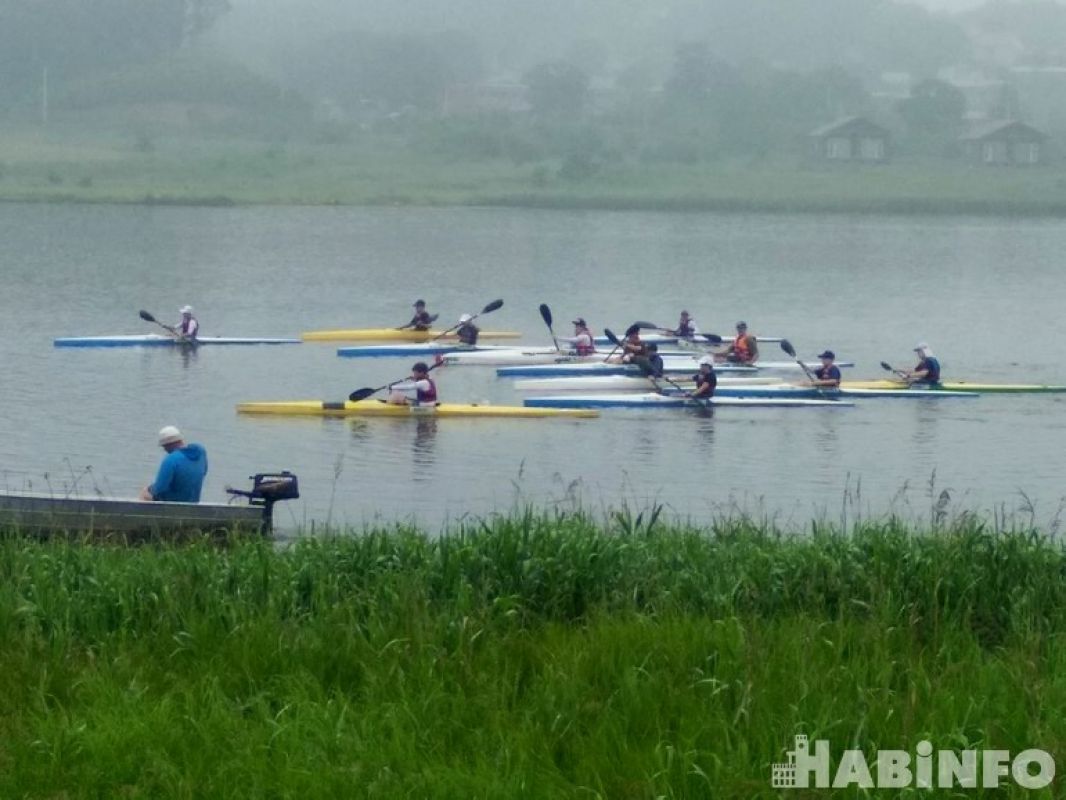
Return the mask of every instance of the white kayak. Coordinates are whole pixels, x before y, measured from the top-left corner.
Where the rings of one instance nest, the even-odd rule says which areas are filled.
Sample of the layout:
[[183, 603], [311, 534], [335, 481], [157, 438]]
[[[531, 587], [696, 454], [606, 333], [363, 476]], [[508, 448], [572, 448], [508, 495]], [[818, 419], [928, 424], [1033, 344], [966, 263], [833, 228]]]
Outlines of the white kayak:
[[[511, 364], [497, 369], [497, 375], [504, 377], [565, 377], [599, 375], [617, 375], [640, 376], [644, 374], [640, 368], [631, 364], [605, 363], [599, 358], [594, 357], [577, 357], [585, 360], [576, 362], [572, 360], [556, 363], [539, 363], [527, 361], [517, 365]], [[753, 366], [743, 366], [726, 363], [715, 364], [715, 371], [719, 374], [762, 374], [766, 372], [788, 373], [802, 373], [801, 367], [794, 361], [761, 361]], [[684, 356], [664, 356], [664, 372], [669, 375], [693, 375], [698, 369], [698, 355]], [[836, 362], [838, 367], [853, 367], [854, 362]], [[468, 354], [473, 357], [481, 354]], [[449, 357], [444, 356], [446, 363]]]
[[341, 347], [337, 349], [337, 355], [342, 357], [357, 358], [435, 356], [439, 355], [487, 353], [499, 352], [512, 353], [517, 351], [530, 354], [551, 354], [558, 355], [556, 348], [550, 345], [541, 347], [535, 346], [518, 348], [514, 345], [464, 345], [454, 342], [429, 342], [418, 344], [419, 343]]
[[[683, 347], [687, 346], [704, 347], [712, 346], [717, 347], [730, 344], [733, 339], [733, 335], [721, 336], [723, 345], [711, 345], [702, 335], [691, 338], [685, 338], [663, 333], [650, 333], [641, 331], [641, 340], [650, 343], [678, 345]], [[770, 337], [756, 336], [757, 342], [764, 343], [779, 343], [783, 341], [783, 337]], [[597, 336], [594, 340], [597, 345], [611, 346], [610, 340], [605, 336]], [[558, 337], [560, 342], [574, 342], [574, 337]]]
[[300, 344], [301, 340], [296, 338], [216, 337], [198, 337], [194, 342], [179, 340], [169, 336], [154, 334], [127, 335], [55, 338], [54, 347], [81, 348], [106, 348], [156, 346], [161, 347], [194, 347], [206, 345], [267, 345]]
[[[567, 377], [518, 380], [513, 384], [516, 390], [526, 392], [646, 392], [652, 387], [651, 380], [645, 377], [634, 377], [623, 375], [605, 375], [607, 376]], [[727, 375], [718, 377], [718, 386], [741, 386], [778, 385], [780, 381], [779, 377], [754, 375], [732, 376]], [[686, 389], [695, 386], [690, 380], [684, 379], [678, 380], [674, 381]]]
[[[553, 348], [511, 348], [488, 351], [467, 351], [443, 353], [441, 359], [445, 365], [486, 366], [574, 364], [602, 363], [609, 356], [610, 350], [582, 356], [565, 351], [561, 353]], [[674, 359], [694, 364], [697, 357], [689, 353], [659, 351], [665, 360]], [[620, 360], [621, 354], [616, 352], [612, 359]]]
[[696, 408], [731, 406], [758, 408], [789, 407], [831, 407], [835, 408], [850, 407], [855, 404], [844, 400], [780, 398], [722, 397], [715, 396], [709, 401], [692, 400], [682, 396], [674, 396], [655, 393], [635, 394], [619, 393], [615, 394], [604, 393], [587, 395], [575, 394], [527, 398], [523, 401], [526, 407], [550, 408]]

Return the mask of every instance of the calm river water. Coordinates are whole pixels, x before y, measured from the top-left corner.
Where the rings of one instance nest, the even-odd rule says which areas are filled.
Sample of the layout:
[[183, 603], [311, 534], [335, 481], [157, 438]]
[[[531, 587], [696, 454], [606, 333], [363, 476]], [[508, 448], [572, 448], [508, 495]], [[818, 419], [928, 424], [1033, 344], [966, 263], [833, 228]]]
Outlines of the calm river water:
[[[566, 212], [485, 209], [169, 208], [2, 205], [0, 209], [0, 297], [0, 487], [131, 496], [153, 475], [159, 456], [154, 433], [164, 424], [176, 424], [209, 450], [211, 467], [204, 499], [222, 501], [225, 484], [242, 486], [254, 471], [287, 468], [299, 474], [304, 498], [278, 509], [283, 527], [411, 519], [431, 526], [524, 504], [643, 508], [661, 503], [669, 513], [701, 520], [736, 507], [798, 526], [812, 518], [897, 513], [928, 519], [931, 494], [949, 490], [952, 508], [1027, 514], [1030, 502], [1044, 525], [1055, 519], [1064, 494], [1065, 406], [1056, 396], [987, 396], [971, 401], [867, 401], [849, 410], [720, 410], [710, 419], [683, 412], [606, 412], [598, 421], [338, 420], [238, 418], [233, 406], [244, 399], [343, 399], [352, 389], [405, 376], [410, 361], [337, 359], [334, 344], [204, 349], [192, 354], [156, 349], [74, 350], [52, 348], [56, 336], [152, 332], [136, 315], [141, 307], [172, 323], [185, 302], [195, 307], [205, 335], [292, 336], [313, 328], [399, 325], [417, 296], [450, 318], [502, 296], [507, 304], [484, 324], [523, 330], [529, 342], [546, 342], [537, 304], [548, 302], [561, 324], [581, 313], [596, 327], [622, 328], [636, 317], [671, 323], [685, 306], [705, 329], [727, 333], [741, 317], [759, 334], [787, 336], [807, 355], [829, 346], [858, 364], [851, 376], [881, 377], [880, 359], [908, 366], [915, 341], [928, 340], [953, 378], [1066, 383], [1065, 223], [1054, 221]], [[453, 368], [439, 378], [448, 400], [520, 403], [520, 396], [490, 368]]]

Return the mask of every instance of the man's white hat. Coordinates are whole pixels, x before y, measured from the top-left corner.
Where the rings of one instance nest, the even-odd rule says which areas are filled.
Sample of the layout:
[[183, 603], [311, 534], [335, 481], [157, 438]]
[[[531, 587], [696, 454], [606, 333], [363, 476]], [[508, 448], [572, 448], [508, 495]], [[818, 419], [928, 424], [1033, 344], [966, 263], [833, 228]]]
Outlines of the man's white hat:
[[705, 356], [699, 359], [698, 365], [709, 365], [714, 366], [714, 361], [713, 357], [709, 356]]
[[469, 313], [465, 313], [460, 316], [459, 321], [460, 324], [468, 322], [472, 319], [472, 315], [468, 314]]
[[164, 426], [159, 432], [158, 437], [158, 445], [162, 446], [182, 441], [183, 437], [179, 429], [174, 426]]
[[183, 314], [193, 314], [193, 309], [190, 305], [186, 305], [181, 308], [179, 313]]

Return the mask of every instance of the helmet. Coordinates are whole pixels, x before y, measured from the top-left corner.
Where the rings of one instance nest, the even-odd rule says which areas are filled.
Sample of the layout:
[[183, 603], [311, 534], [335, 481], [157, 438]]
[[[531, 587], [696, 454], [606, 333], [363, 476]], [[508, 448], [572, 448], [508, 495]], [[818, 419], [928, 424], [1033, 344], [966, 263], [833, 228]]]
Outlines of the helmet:
[[161, 447], [170, 444], [182, 441], [183, 437], [180, 431], [177, 427], [168, 425], [159, 430], [158, 437], [158, 442]]

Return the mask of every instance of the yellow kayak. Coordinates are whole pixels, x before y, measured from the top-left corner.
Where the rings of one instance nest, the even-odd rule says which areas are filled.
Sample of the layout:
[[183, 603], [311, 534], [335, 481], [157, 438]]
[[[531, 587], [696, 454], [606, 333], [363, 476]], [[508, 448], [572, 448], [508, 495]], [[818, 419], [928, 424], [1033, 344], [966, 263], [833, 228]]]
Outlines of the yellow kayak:
[[445, 403], [429, 406], [413, 406], [393, 405], [377, 399], [368, 399], [356, 402], [292, 401], [239, 403], [237, 407], [238, 413], [276, 415], [405, 417], [410, 418], [441, 417], [504, 418], [580, 417], [584, 418], [600, 416], [598, 411], [585, 409], [555, 409], [467, 404], [449, 404]]
[[[409, 330], [398, 330], [394, 328], [381, 328], [377, 329], [341, 329], [304, 332], [301, 337], [305, 341], [338, 342], [343, 341], [376, 341], [421, 343], [442, 335], [445, 332], [438, 330], [421, 331]], [[518, 339], [523, 334], [513, 331], [480, 331], [478, 339]], [[442, 337], [442, 341], [455, 340], [455, 333], [450, 333]]]
[[[1004, 384], [982, 383], [963, 381], [948, 381], [940, 384], [936, 387], [921, 387], [928, 389], [939, 389], [953, 391], [965, 391], [981, 393], [1066, 393], [1066, 386], [1058, 385], [1026, 384]], [[908, 388], [905, 382], [888, 379], [878, 379], [862, 381], [843, 381], [841, 387], [847, 389], [899, 389]]]

